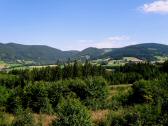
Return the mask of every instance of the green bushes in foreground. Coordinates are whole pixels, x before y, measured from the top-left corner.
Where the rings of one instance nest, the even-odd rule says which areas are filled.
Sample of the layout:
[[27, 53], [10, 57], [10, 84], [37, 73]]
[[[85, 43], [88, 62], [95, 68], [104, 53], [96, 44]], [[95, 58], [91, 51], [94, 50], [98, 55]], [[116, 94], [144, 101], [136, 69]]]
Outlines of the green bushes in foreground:
[[15, 113], [17, 109], [21, 107], [21, 108], [25, 109], [27, 108], [31, 108], [33, 112], [38, 113], [43, 112], [41, 113], [45, 113], [52, 114], [54, 111], [57, 112], [58, 105], [61, 99], [70, 96], [73, 98], [79, 98], [82, 103], [83, 104], [87, 106], [88, 108], [93, 109], [103, 108], [104, 105], [107, 97], [108, 97], [108, 86], [106, 81], [101, 77], [91, 77], [84, 80], [83, 80], [76, 78], [77, 79], [72, 79], [54, 82], [45, 82], [41, 81], [32, 83], [30, 83], [23, 88], [18, 88], [14, 90], [7, 100], [7, 105], [6, 110], [9, 112]]
[[18, 109], [16, 115], [15, 119], [13, 121], [12, 126], [36, 126], [35, 119], [32, 113], [29, 109], [24, 110], [20, 109]]
[[[105, 126], [126, 126], [130, 125], [141, 126], [150, 126], [154, 125], [165, 126], [168, 124], [168, 103], [168, 83], [166, 79], [164, 80], [146, 81], [142, 80], [137, 82], [133, 84], [132, 88], [132, 92], [128, 98], [127, 101], [127, 106], [123, 106], [125, 107], [123, 109], [121, 106], [116, 109], [118, 110], [112, 110], [105, 121], [102, 125]], [[123, 99], [117, 99], [120, 101]]]
[[56, 119], [56, 120], [52, 122], [52, 126], [92, 126], [92, 122], [91, 120], [90, 113], [84, 105], [82, 105], [82, 104], [78, 99], [66, 98], [68, 99], [64, 99], [59, 103], [58, 108], [58, 115], [59, 119]]

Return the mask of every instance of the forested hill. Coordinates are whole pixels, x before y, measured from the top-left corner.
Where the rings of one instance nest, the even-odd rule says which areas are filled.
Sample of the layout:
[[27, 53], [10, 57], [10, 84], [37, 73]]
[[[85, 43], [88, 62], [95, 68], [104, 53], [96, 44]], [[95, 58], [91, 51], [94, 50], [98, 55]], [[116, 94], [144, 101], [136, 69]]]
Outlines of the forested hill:
[[70, 58], [78, 53], [78, 51], [62, 51], [51, 47], [40, 45], [24, 45], [12, 43], [7, 43], [9, 44], [0, 44], [0, 59], [4, 61], [11, 62], [13, 62], [17, 60], [21, 60], [32, 61], [42, 63], [56, 63], [58, 59], [64, 60]]
[[155, 56], [168, 56], [168, 45], [159, 44], [155, 43], [144, 43], [146, 44], [141, 44], [133, 45], [121, 48], [116, 49], [104, 54], [103, 57], [109, 57], [117, 59], [120, 59], [124, 57], [134, 57], [144, 60], [155, 60]]
[[111, 57], [109, 58], [119, 59], [123, 57], [135, 57], [141, 59], [148, 60], [152, 60], [157, 56], [168, 56], [168, 45], [167, 45], [152, 43], [141, 44], [129, 46], [126, 47], [113, 49], [114, 48], [104, 49], [92, 48], [92, 47], [85, 49], [81, 51], [64, 51], [60, 50], [50, 47], [42, 45], [24, 45], [12, 43], [4, 44], [0, 43], [0, 60], [2, 60], [8, 62], [14, 62], [18, 60], [32, 61], [37, 63], [48, 64], [56, 63], [58, 59], [64, 61], [69, 59], [91, 59], [106, 58]]

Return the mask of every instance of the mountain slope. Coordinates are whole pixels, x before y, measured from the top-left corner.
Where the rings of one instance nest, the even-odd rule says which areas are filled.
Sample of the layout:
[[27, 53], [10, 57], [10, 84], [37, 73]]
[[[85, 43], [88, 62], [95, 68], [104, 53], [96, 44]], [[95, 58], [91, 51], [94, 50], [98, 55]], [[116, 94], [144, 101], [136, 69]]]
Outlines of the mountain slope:
[[89, 59], [93, 60], [98, 58], [104, 55], [104, 54], [113, 50], [112, 48], [104, 48], [100, 49], [92, 47], [88, 47], [90, 48], [87, 48], [78, 53], [75, 57], [75, 58], [80, 59], [85, 59], [83, 60], [88, 59]]
[[45, 63], [43, 64], [50, 63], [56, 63], [57, 60], [66, 60], [66, 59], [71, 57], [75, 55], [76, 55], [77, 51], [64, 51], [66, 52], [57, 49], [46, 46], [40, 45], [24, 45], [12, 43], [7, 43], [9, 44], [0, 44], [0, 59], [8, 62], [12, 61], [21, 60], [31, 60], [40, 63]]
[[112, 48], [106, 49], [107, 48], [100, 49], [91, 47], [83, 50], [81, 51], [62, 51], [51, 47], [40, 45], [24, 45], [12, 43], [4, 44], [0, 43], [0, 60], [2, 60], [8, 62], [16, 62], [17, 60], [32, 61], [37, 63], [46, 64], [52, 64], [57, 62], [57, 60], [61, 60], [64, 61], [69, 59], [80, 59], [82, 60], [89, 59], [91, 60], [101, 58], [106, 58], [110, 57], [116, 59], [120, 59], [124, 57], [135, 57], [144, 60], [154, 60], [156, 55], [157, 56], [168, 56], [168, 45], [159, 44], [153, 43], [149, 43], [134, 45], [129, 46], [121, 48], [115, 48], [117, 49]]
[[167, 56], [168, 54], [168, 45], [159, 44], [155, 43], [144, 43], [146, 44], [141, 44], [133, 45], [121, 48], [114, 50], [111, 51], [103, 55], [103, 57], [110, 57], [114, 58], [119, 59], [123, 57], [134, 57], [139, 58], [145, 60], [154, 60], [155, 58], [155, 56]]

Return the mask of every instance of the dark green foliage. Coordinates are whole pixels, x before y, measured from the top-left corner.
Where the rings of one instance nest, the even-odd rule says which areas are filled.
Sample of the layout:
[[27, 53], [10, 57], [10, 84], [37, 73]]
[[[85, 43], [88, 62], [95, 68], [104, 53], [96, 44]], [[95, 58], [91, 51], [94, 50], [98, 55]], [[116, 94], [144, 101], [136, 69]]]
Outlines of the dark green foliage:
[[59, 107], [58, 116], [60, 117], [59, 119], [54, 121], [52, 124], [52, 126], [92, 126], [92, 124], [90, 114], [89, 112], [84, 105], [82, 105], [80, 101], [76, 99], [67, 98], [69, 99], [64, 99], [60, 102]]
[[76, 61], [72, 64], [68, 63], [69, 64], [64, 64], [64, 66], [62, 69], [61, 66], [52, 67], [34, 68], [31, 70], [25, 69], [27, 70], [14, 70], [10, 71], [10, 74], [18, 75], [20, 78], [18, 79], [24, 80], [22, 79], [29, 81], [49, 81], [49, 82], [53, 81], [57, 81], [63, 79], [67, 79], [74, 78], [78, 77], [83, 78], [90, 76], [101, 76], [105, 74], [105, 70], [104, 68], [100, 66], [92, 65], [91, 64], [87, 62], [83, 65], [80, 62]]
[[105, 76], [105, 78], [109, 81], [110, 85], [125, 84], [131, 84], [137, 81], [142, 79], [144, 77], [142, 75], [138, 73], [132, 72], [128, 73], [130, 72], [127, 73], [117, 72], [115, 73], [107, 73]]
[[86, 99], [88, 97], [89, 93], [87, 89], [87, 85], [88, 86], [84, 81], [85, 80], [77, 79], [74, 80], [71, 79], [67, 81], [69, 82], [68, 87], [72, 92], [75, 92], [78, 97], [82, 100]]
[[55, 110], [57, 109], [57, 106], [62, 97], [66, 97], [66, 96], [70, 91], [68, 87], [68, 81], [59, 81], [55, 83], [50, 83], [52, 84], [48, 85], [49, 86], [48, 93], [48, 98], [49, 98], [52, 105]]
[[4, 86], [0, 86], [0, 108], [6, 105], [7, 100], [10, 96], [11, 95], [11, 91], [5, 87]]
[[162, 78], [163, 74], [163, 72], [162, 74], [160, 70], [159, 72], [159, 66], [150, 64], [148, 63], [142, 63], [134, 64], [136, 63], [132, 63], [131, 64], [127, 64], [124, 66], [112, 68], [114, 67], [110, 68], [112, 69], [112, 73], [110, 70], [110, 72], [108, 71], [102, 75], [109, 81], [109, 82], [111, 85], [124, 84], [131, 84], [142, 79], [147, 80], [151, 80], [156, 79], [160, 80]]
[[19, 108], [22, 108], [22, 99], [21, 98], [16, 91], [12, 91], [12, 95], [11, 93], [10, 97], [8, 97], [6, 104], [6, 111], [10, 112], [11, 113], [16, 113]]
[[31, 61], [35, 61], [36, 63], [47, 64], [52, 64], [56, 63], [56, 61], [60, 59], [60, 60], [64, 61], [72, 57], [78, 53], [78, 51], [63, 51], [53, 48], [47, 46], [39, 45], [24, 45], [12, 43], [6, 44], [1, 44], [0, 42], [0, 59], [9, 62], [15, 62], [19, 59], [20, 60]]
[[37, 64], [53, 64], [57, 62], [55, 61], [66, 61], [70, 58], [71, 59], [78, 59], [85, 60], [89, 58], [89, 59], [94, 60], [92, 59], [105, 58], [110, 57], [118, 59], [124, 57], [134, 57], [146, 60], [151, 60], [155, 59], [155, 56], [163, 56], [168, 55], [168, 46], [154, 43], [150, 43], [135, 45], [130, 46], [122, 48], [114, 49], [106, 49], [88, 48], [83, 50], [79, 52], [80, 51], [63, 51], [53, 48], [47, 46], [37, 45], [24, 45], [12, 43], [4, 44], [0, 43], [0, 59], [9, 62], [17, 62], [17, 60], [32, 61]]
[[108, 85], [105, 79], [101, 77], [92, 77], [94, 78], [90, 77], [92, 78], [88, 78], [85, 80], [86, 86], [87, 84], [87, 89], [89, 93], [87, 97], [91, 98], [95, 98], [104, 99], [107, 97], [108, 93]]
[[160, 81], [146, 81], [142, 80], [133, 84], [133, 93], [132, 100], [138, 103], [152, 102], [157, 103], [160, 98], [162, 98], [162, 99], [166, 100], [168, 95], [167, 94], [168, 90], [167, 85], [168, 85], [167, 81], [164, 80]]
[[109, 89], [107, 83], [104, 78], [100, 77], [96, 77], [92, 78], [89, 78], [85, 80], [86, 85], [87, 85], [86, 89], [88, 93], [87, 92], [87, 96], [85, 100], [84, 101], [86, 106], [91, 107], [93, 109], [103, 108], [106, 103], [106, 98], [108, 97]]
[[88, 47], [90, 48], [87, 48], [78, 53], [75, 57], [76, 59], [80, 59], [84, 61], [88, 59], [92, 59], [91, 60], [100, 58], [100, 57], [104, 55], [102, 54], [105, 54], [108, 49], [108, 51], [113, 49], [109, 49], [103, 48], [105, 49], [100, 49], [92, 47]]
[[154, 65], [147, 63], [140, 63], [136, 64], [135, 63], [131, 64], [127, 64], [124, 66], [120, 68], [120, 72], [122, 72], [126, 73], [131, 72], [140, 74], [143, 78], [143, 79], [148, 80], [155, 78], [159, 75], [159, 68], [155, 65]]
[[111, 110], [116, 110], [120, 107], [125, 107], [129, 105], [130, 103], [129, 99], [130, 101], [130, 95], [131, 97], [133, 92], [132, 89], [128, 87], [127, 89], [124, 87], [118, 87], [117, 90], [117, 94], [113, 96], [112, 95], [111, 102], [110, 101], [109, 106], [113, 109]]
[[151, 61], [157, 58], [154, 57], [157, 56], [164, 56], [168, 54], [168, 46], [166, 45], [159, 44], [153, 43], [144, 43], [146, 44], [141, 44], [128, 46], [126, 47], [113, 50], [104, 54], [102, 57], [110, 57], [118, 59], [120, 59], [124, 57], [134, 57], [145, 60], [150, 61]]
[[167, 61], [165, 62], [164, 62], [162, 66], [160, 68], [161, 71], [168, 73], [168, 61]]
[[24, 80], [20, 78], [19, 77], [19, 76], [12, 75], [8, 74], [0, 74], [0, 85], [4, 86], [8, 88], [14, 88], [18, 86], [24, 86], [25, 84]]
[[78, 97], [82, 100], [82, 103], [83, 101], [85, 105], [93, 109], [103, 108], [104, 103], [105, 104], [109, 89], [106, 81], [101, 77], [91, 77], [84, 80], [84, 81], [80, 79], [70, 80], [69, 81], [69, 89], [73, 92], [75, 92]]
[[[27, 108], [30, 108], [33, 113], [51, 114], [58, 113], [57, 119], [51, 124], [56, 125], [63, 125], [67, 126], [76, 125], [92, 125], [90, 118], [90, 114], [86, 108], [87, 108], [93, 111], [98, 109], [111, 110], [110, 114], [107, 119], [102, 125], [119, 125], [123, 126], [132, 125], [166, 125], [168, 122], [167, 115], [168, 117], [168, 75], [166, 70], [163, 70], [166, 64], [158, 64], [152, 65], [148, 63], [134, 64], [128, 64], [124, 66], [116, 68], [113, 67], [106, 70], [105, 67], [93, 65], [87, 61], [83, 64], [76, 60], [73, 64], [69, 62], [63, 66], [50, 67], [30, 69], [28, 70], [14, 70], [8, 73], [0, 73], [0, 112], [8, 112], [17, 116], [14, 122], [15, 125], [19, 125], [26, 124], [30, 122], [34, 125], [33, 121], [27, 112]], [[27, 116], [23, 117], [26, 112]], [[115, 85], [117, 84], [125, 84], [123, 85]], [[132, 86], [128, 85], [126, 84], [131, 84]], [[109, 86], [111, 90], [109, 91]]]
[[53, 112], [52, 107], [50, 103], [50, 100], [48, 98], [48, 89], [47, 85], [43, 82], [36, 82], [36, 83], [28, 85], [28, 87], [27, 85], [23, 91], [24, 92], [23, 95], [23, 103], [25, 106], [23, 107], [28, 107], [32, 109], [33, 111], [38, 113], [40, 112], [44, 112], [49, 113], [49, 114]]

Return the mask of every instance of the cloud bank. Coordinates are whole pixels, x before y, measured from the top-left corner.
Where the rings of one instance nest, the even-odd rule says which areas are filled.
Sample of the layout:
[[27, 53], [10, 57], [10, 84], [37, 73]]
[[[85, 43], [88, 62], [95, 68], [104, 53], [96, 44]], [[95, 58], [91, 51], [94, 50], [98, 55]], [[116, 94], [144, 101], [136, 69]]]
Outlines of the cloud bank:
[[158, 0], [151, 3], [148, 3], [144, 4], [141, 8], [144, 12], [149, 13], [155, 13], [168, 14], [168, 0]]
[[73, 43], [75, 44], [67, 45], [65, 50], [74, 50], [72, 49], [82, 50], [89, 47], [104, 48], [118, 48], [126, 46], [131, 44], [135, 44], [130, 38], [129, 36], [124, 35], [121, 35], [117, 36], [113, 36], [105, 38], [102, 40], [97, 41], [93, 40], [78, 40], [75, 42]]
[[100, 48], [115, 48], [122, 47], [126, 41], [130, 40], [131, 39], [127, 36], [111, 36], [113, 37], [108, 37], [108, 38], [101, 42], [97, 42], [99, 43], [95, 44], [95, 47]]

